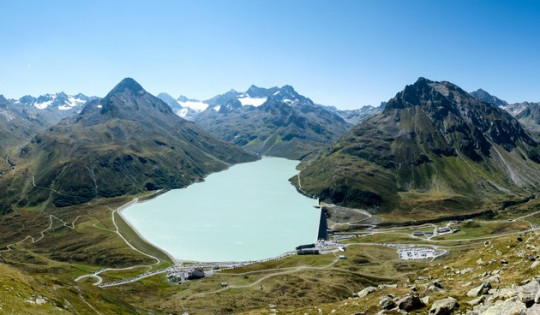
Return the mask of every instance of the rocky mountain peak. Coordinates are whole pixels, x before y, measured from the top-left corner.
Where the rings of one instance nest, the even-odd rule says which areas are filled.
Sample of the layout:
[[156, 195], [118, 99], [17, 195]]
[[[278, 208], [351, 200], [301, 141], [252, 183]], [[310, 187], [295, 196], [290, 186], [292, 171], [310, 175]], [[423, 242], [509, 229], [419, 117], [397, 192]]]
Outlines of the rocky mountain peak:
[[261, 98], [268, 97], [270, 96], [279, 90], [277, 87], [267, 88], [269, 89], [265, 88], [258, 87], [254, 85], [251, 85], [249, 89], [245, 93], [251, 97], [257, 98]]
[[469, 94], [479, 100], [492, 104], [496, 106], [501, 107], [508, 106], [509, 104], [505, 101], [497, 97], [492, 95], [486, 91], [482, 89], [478, 89], [478, 90], [472, 92]]
[[131, 78], [125, 78], [120, 82], [110, 91], [108, 95], [122, 93], [126, 91], [128, 91], [135, 94], [142, 94], [146, 92], [138, 82]]
[[[377, 115], [356, 126], [319, 159], [302, 171], [302, 189], [332, 202], [364, 207], [373, 207], [373, 211], [402, 209], [400, 191], [436, 191], [441, 183], [449, 188], [451, 198], [461, 199], [454, 196], [467, 196], [469, 205], [465, 209], [473, 204], [480, 205], [482, 201], [473, 193], [499, 195], [513, 190], [519, 193], [538, 185], [540, 156], [539, 146], [524, 130], [517, 120], [500, 108], [476, 99], [456, 85], [446, 81], [438, 82], [419, 77], [415, 83], [407, 86], [388, 102], [382, 114]], [[471, 165], [488, 170], [485, 176], [480, 176]], [[372, 169], [379, 169], [381, 175], [374, 175]], [[359, 170], [353, 175], [347, 175], [350, 170]], [[319, 170], [331, 167], [323, 175]], [[444, 199], [436, 207], [444, 207]], [[460, 170], [453, 169], [455, 165], [459, 165]], [[459, 182], [453, 178], [458, 173]], [[408, 200], [417, 206], [416, 200]], [[309, 187], [310, 176], [314, 179]], [[480, 181], [485, 182], [478, 187]]]
[[449, 87], [447, 83], [431, 81], [421, 76], [414, 84], [406, 86], [403, 91], [397, 93], [395, 97], [389, 100], [385, 107], [384, 112], [389, 112], [396, 109], [400, 109], [418, 106], [427, 107], [431, 107], [435, 105], [445, 105], [443, 93], [447, 94]]
[[113, 117], [127, 120], [138, 121], [144, 121], [152, 117], [160, 117], [163, 115], [173, 115], [172, 108], [163, 101], [147, 92], [134, 80], [130, 78], [126, 78], [118, 84], [108, 93], [106, 97], [96, 102], [89, 102], [78, 116], [77, 121], [81, 120], [88, 124], [102, 123], [103, 121]]

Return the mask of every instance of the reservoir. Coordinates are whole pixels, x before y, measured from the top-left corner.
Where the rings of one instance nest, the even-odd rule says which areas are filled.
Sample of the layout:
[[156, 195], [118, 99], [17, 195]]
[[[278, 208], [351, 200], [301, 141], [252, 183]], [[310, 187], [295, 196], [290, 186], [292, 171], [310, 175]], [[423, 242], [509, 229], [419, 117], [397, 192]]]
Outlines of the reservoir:
[[173, 190], [148, 201], [133, 205], [122, 212], [122, 217], [148, 241], [154, 245], [166, 251], [176, 259], [209, 262], [240, 261], [256, 260], [274, 257], [292, 250], [300, 244], [312, 243], [316, 240], [320, 214], [320, 210], [314, 208], [318, 201], [301, 195], [287, 180], [297, 174], [296, 166], [300, 162], [281, 158], [265, 157], [258, 161], [235, 165], [226, 170], [207, 176], [204, 182], [195, 183], [186, 188]]

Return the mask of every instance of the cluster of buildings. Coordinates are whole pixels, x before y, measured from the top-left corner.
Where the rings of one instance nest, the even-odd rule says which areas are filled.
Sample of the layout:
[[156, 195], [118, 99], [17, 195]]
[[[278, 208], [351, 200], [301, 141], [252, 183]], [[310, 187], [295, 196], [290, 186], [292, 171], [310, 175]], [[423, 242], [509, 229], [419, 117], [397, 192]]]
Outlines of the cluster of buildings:
[[434, 231], [415, 231], [411, 234], [416, 237], [426, 237], [431, 238], [434, 234], [439, 235], [445, 234], [456, 233], [460, 231], [461, 230], [459, 226], [458, 226], [460, 222], [458, 221], [451, 221], [444, 227], [439, 227], [434, 229]]
[[167, 274], [167, 278], [170, 282], [175, 283], [181, 284], [189, 280], [195, 280], [203, 278], [209, 276], [213, 275], [213, 270], [206, 270], [202, 268], [198, 267], [186, 269], [175, 268], [170, 270]]
[[401, 260], [418, 260], [434, 258], [436, 256], [436, 252], [434, 249], [426, 248], [404, 248], [402, 249], [398, 249], [398, 253], [400, 261]]

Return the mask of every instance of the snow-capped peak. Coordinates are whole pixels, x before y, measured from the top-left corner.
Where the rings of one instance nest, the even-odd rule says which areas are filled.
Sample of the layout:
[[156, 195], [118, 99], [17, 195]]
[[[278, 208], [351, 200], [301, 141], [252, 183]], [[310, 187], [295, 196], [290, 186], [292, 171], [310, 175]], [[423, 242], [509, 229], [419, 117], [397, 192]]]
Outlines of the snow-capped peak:
[[40, 101], [36, 101], [34, 104], [35, 107], [42, 110], [42, 109], [46, 109], [47, 107], [53, 103], [54, 99], [49, 99], [49, 100], [38, 102]]
[[80, 93], [74, 96], [67, 95], [62, 92], [59, 93], [42, 95], [36, 98], [29, 96], [25, 96], [20, 98], [17, 102], [29, 106], [33, 106], [38, 109], [42, 110], [46, 109], [50, 107], [54, 107], [60, 110], [69, 110], [75, 108], [82, 108], [83, 103], [84, 104], [92, 98], [84, 95]]
[[61, 110], [68, 110], [74, 108], [72, 107], [81, 106], [86, 102], [86, 100], [72, 96], [68, 96], [68, 98], [66, 102], [64, 102], [64, 105], [62, 105], [58, 106], [58, 109]]
[[241, 97], [237, 98], [243, 106], [252, 106], [257, 107], [261, 105], [267, 101], [267, 97], [261, 98], [257, 98], [246, 96]]

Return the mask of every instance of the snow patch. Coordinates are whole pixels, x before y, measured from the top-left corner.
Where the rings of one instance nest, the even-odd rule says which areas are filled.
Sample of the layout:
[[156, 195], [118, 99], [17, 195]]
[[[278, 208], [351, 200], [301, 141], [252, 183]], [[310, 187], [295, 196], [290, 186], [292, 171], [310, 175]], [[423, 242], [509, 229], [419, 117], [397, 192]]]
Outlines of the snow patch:
[[290, 99], [284, 99], [283, 102], [290, 106], [291, 106], [295, 105], [299, 103], [299, 100], [297, 99], [292, 100]]
[[66, 104], [63, 105], [58, 107], [60, 111], [61, 110], [68, 110], [74, 107], [78, 106], [82, 106], [86, 101], [72, 96], [68, 96], [68, 100], [67, 100]]
[[183, 108], [179, 110], [177, 110], [175, 111], [176, 115], [177, 115], [182, 118], [185, 118], [187, 115], [189, 111], [189, 109], [187, 108]]
[[180, 101], [177, 101], [178, 104], [183, 107], [186, 107], [198, 112], [205, 110], [208, 106], [209, 105], [205, 103], [200, 101], [188, 101], [184, 102]]
[[246, 97], [238, 98], [238, 100], [241, 102], [242, 106], [248, 106], [246, 105], [258, 107], [259, 106], [266, 102], [267, 98], [256, 98]]
[[221, 109], [221, 106], [217, 105], [219, 106], [214, 106], [212, 109], [217, 112]]
[[36, 102], [34, 105], [36, 108], [40, 109], [44, 109], [46, 108], [53, 103], [54, 100], [50, 100], [48, 101], [47, 101], [39, 103]]

